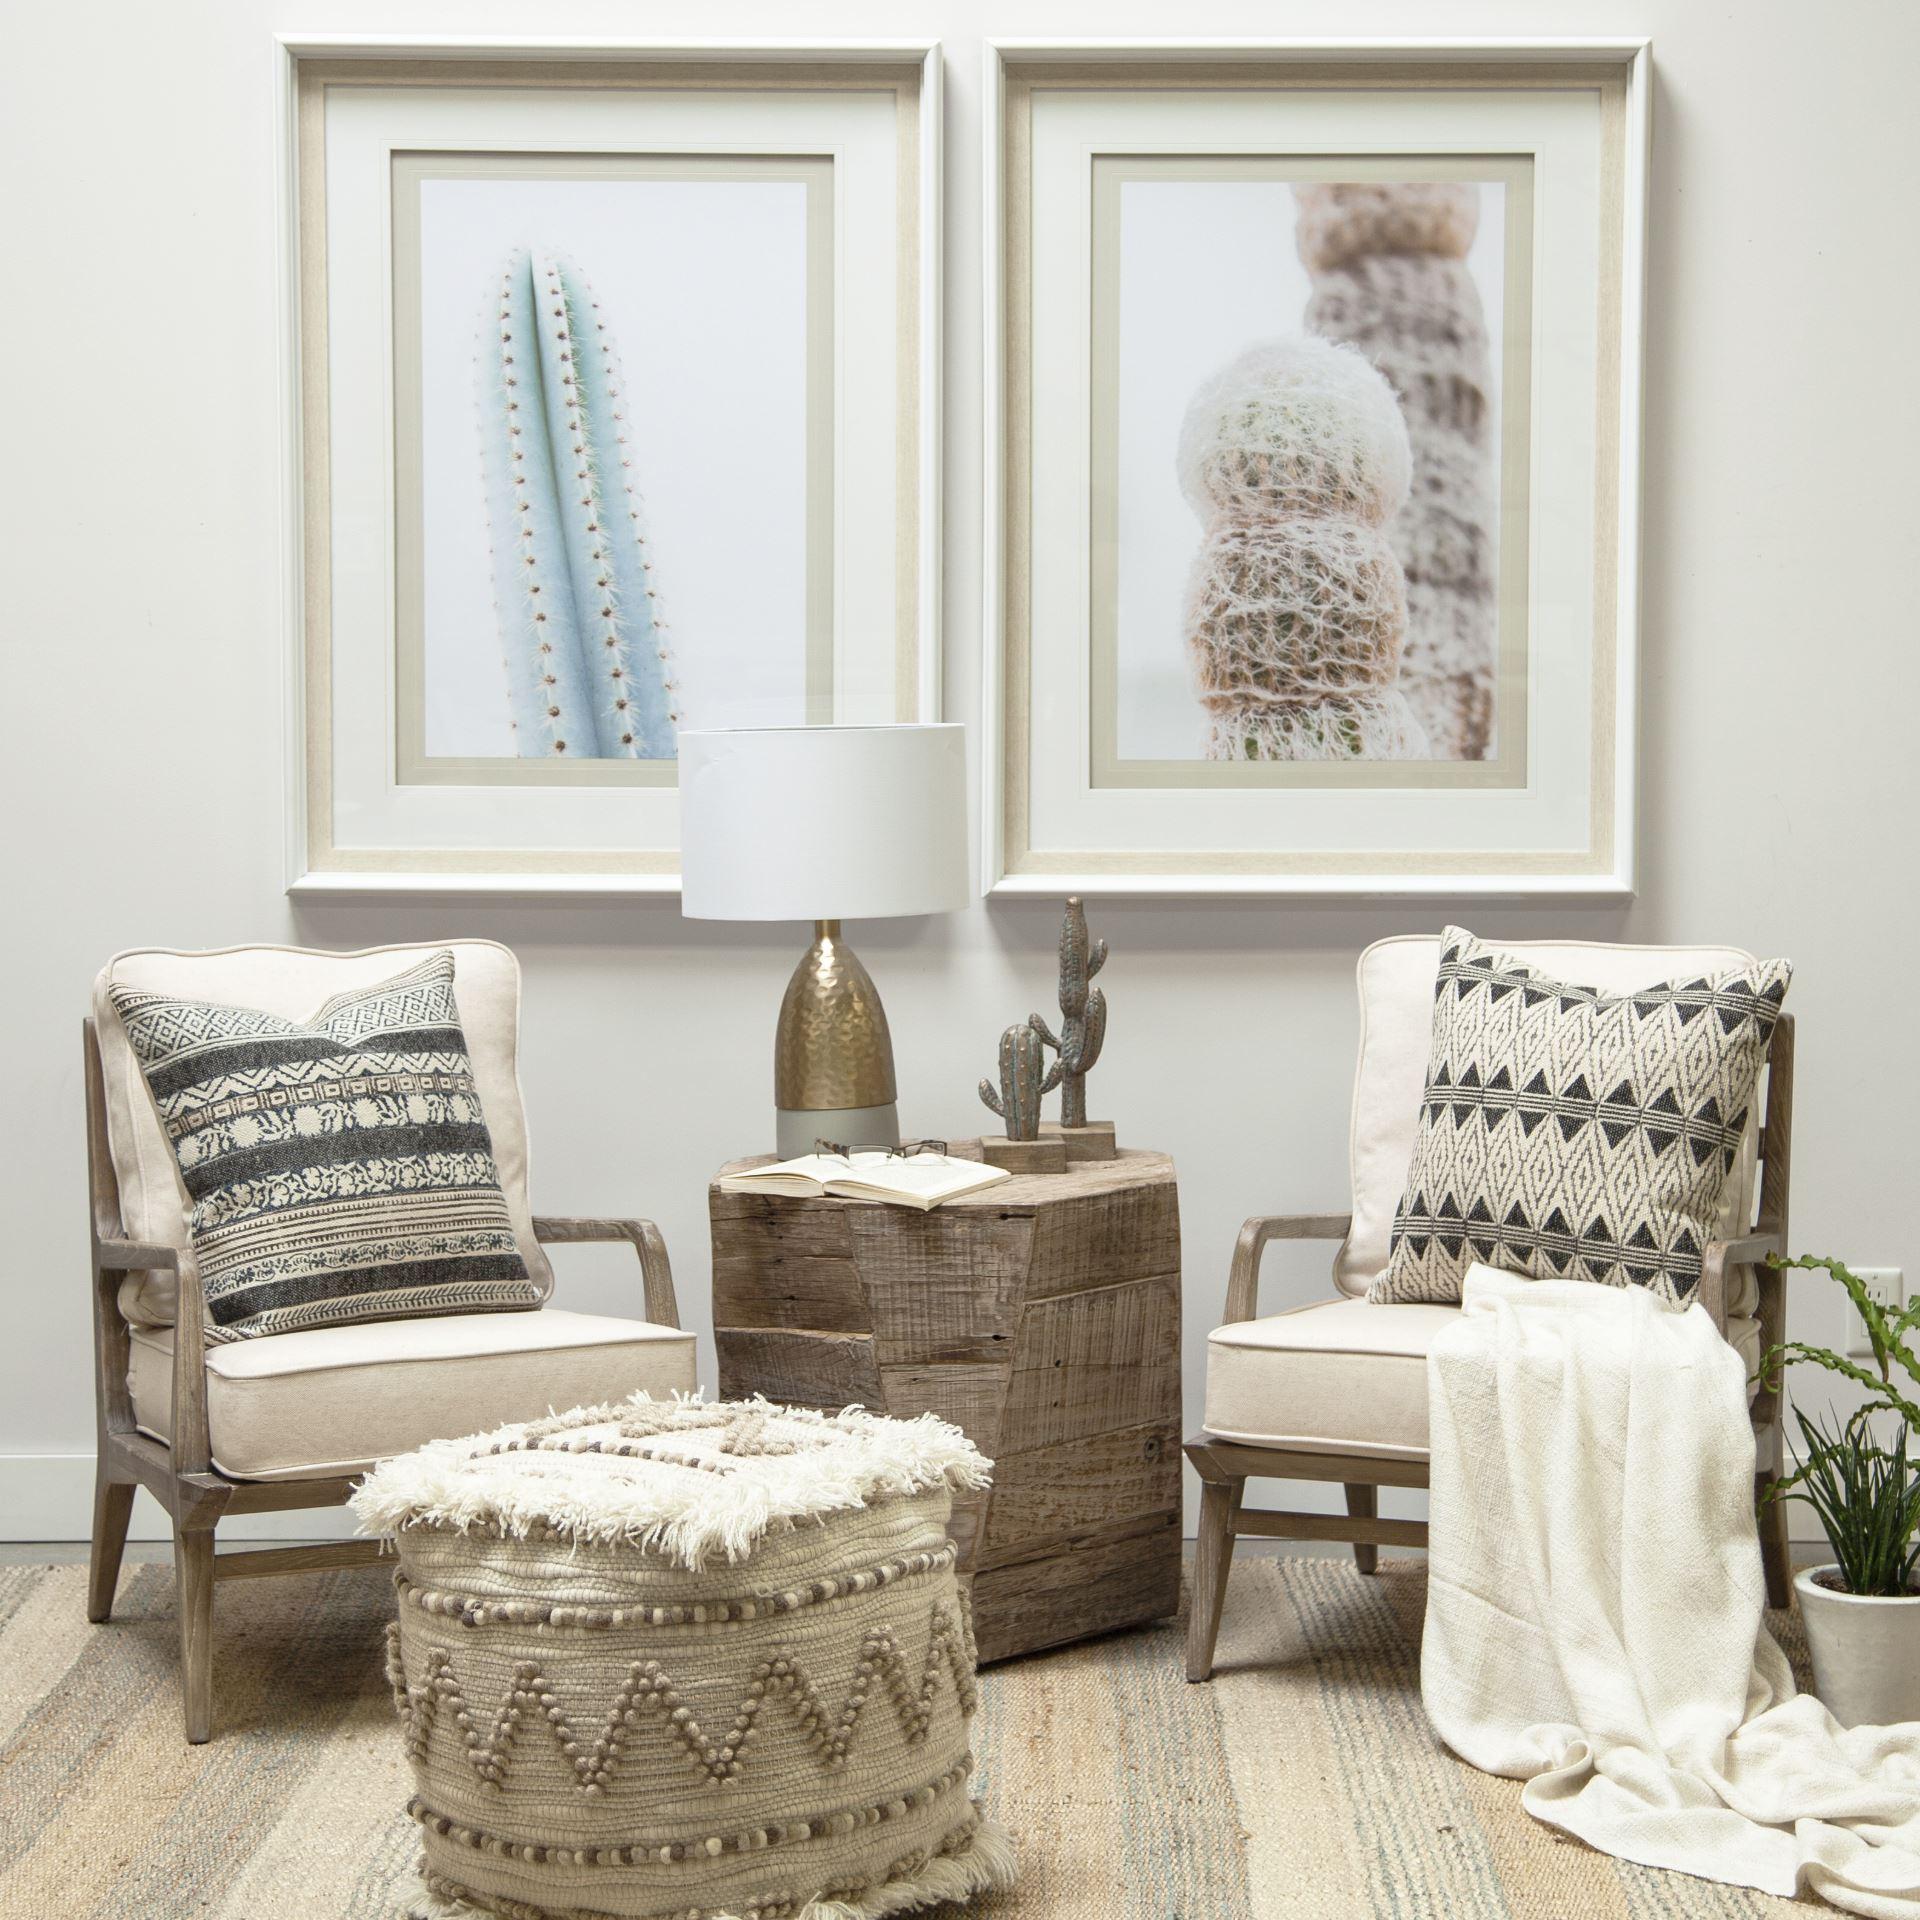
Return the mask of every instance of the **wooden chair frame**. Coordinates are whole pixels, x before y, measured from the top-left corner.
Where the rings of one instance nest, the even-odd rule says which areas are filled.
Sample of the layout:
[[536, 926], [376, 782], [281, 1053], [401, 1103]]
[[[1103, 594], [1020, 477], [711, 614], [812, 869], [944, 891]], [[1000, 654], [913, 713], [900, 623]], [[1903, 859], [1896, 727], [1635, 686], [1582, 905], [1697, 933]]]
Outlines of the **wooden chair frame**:
[[[1362, 1574], [1375, 1572], [1380, 1545], [1426, 1547], [1427, 1523], [1378, 1517], [1379, 1487], [1426, 1487], [1430, 1471], [1425, 1461], [1259, 1446], [1216, 1438], [1203, 1430], [1184, 1444], [1203, 1485], [1187, 1642], [1187, 1678], [1194, 1683], [1210, 1679], [1233, 1543], [1237, 1536], [1351, 1542]], [[1697, 1298], [1725, 1334], [1729, 1273], [1744, 1267], [1756, 1272], [1762, 1353], [1785, 1337], [1785, 1274], [1765, 1264], [1770, 1253], [1785, 1257], [1791, 1153], [1794, 1021], [1784, 1014], [1776, 1022], [1769, 1053], [1764, 1123], [1759, 1134], [1758, 1205], [1754, 1230], [1742, 1238], [1707, 1245]], [[1754, 1428], [1763, 1439], [1754, 1492], [1769, 1605], [1784, 1608], [1792, 1598], [1785, 1502], [1762, 1500], [1781, 1463], [1782, 1400], [1777, 1377], [1763, 1377], [1750, 1411]], [[1343, 1240], [1350, 1230], [1351, 1215], [1252, 1216], [1241, 1229], [1229, 1274], [1223, 1326], [1256, 1318], [1260, 1257], [1273, 1240]], [[1343, 1483], [1346, 1516], [1246, 1508], [1243, 1504], [1246, 1481], [1258, 1477]]]
[[[215, 1528], [228, 1515], [342, 1505], [355, 1485], [355, 1476], [252, 1482], [229, 1479], [212, 1466], [205, 1375], [205, 1299], [192, 1250], [132, 1242], [124, 1236], [118, 1183], [109, 1149], [101, 1058], [94, 1020], [86, 1019], [83, 1033], [96, 1373], [97, 1460], [87, 1602], [88, 1619], [99, 1624], [110, 1618], [136, 1487], [145, 1486], [171, 1518], [177, 1586], [185, 1733], [189, 1743], [205, 1743], [211, 1732], [213, 1597], [215, 1583], [234, 1578], [308, 1572], [372, 1564], [381, 1544], [371, 1539], [215, 1553]], [[117, 1298], [123, 1275], [140, 1271], [171, 1271], [177, 1284], [170, 1436], [164, 1443], [136, 1430], [129, 1384], [130, 1329]], [[535, 1217], [534, 1230], [541, 1244], [627, 1241], [640, 1261], [648, 1321], [677, 1329], [677, 1306], [666, 1245], [656, 1225], [646, 1220]]]

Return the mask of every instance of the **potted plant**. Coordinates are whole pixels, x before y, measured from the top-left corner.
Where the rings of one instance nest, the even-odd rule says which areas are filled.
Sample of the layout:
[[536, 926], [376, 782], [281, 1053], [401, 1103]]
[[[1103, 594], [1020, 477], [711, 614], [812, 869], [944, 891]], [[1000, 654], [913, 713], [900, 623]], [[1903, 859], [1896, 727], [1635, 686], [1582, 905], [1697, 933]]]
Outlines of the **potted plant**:
[[1796, 1497], [1816, 1509], [1835, 1557], [1833, 1564], [1802, 1570], [1794, 1580], [1813, 1664], [1815, 1693], [1842, 1726], [1884, 1725], [1920, 1719], [1920, 1355], [1911, 1339], [1920, 1322], [1920, 1299], [1891, 1316], [1873, 1299], [1860, 1279], [1836, 1259], [1804, 1256], [1770, 1265], [1825, 1270], [1848, 1291], [1867, 1331], [1875, 1366], [1873, 1372], [1826, 1349], [1795, 1341], [1770, 1348], [1761, 1364], [1769, 1374], [1785, 1363], [1809, 1363], [1848, 1379], [1869, 1392], [1867, 1402], [1845, 1418], [1815, 1419], [1794, 1408], [1802, 1443], [1799, 1466], [1770, 1490], [1769, 1498]]

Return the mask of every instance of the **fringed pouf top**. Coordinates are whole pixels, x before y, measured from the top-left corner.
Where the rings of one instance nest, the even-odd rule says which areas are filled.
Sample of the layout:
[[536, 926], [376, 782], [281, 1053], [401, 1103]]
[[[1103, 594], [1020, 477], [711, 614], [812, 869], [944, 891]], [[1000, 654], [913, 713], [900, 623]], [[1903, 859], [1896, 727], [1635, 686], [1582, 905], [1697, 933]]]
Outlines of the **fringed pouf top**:
[[716, 1556], [738, 1561], [776, 1529], [929, 1489], [977, 1490], [989, 1482], [990, 1464], [959, 1429], [930, 1415], [911, 1421], [885, 1418], [853, 1406], [831, 1415], [754, 1400], [724, 1404], [636, 1395], [626, 1403], [586, 1408], [465, 1438], [437, 1442], [378, 1466], [351, 1498], [363, 1532], [396, 1534], [415, 1527], [637, 1546], [696, 1572]]
[[428, 1447], [375, 1469], [352, 1501], [364, 1531], [393, 1534], [400, 1564], [389, 1671], [417, 1786], [410, 1810], [422, 1828], [430, 1915], [481, 1913], [540, 1920], [873, 1920], [1008, 1882], [1012, 1853], [967, 1794], [975, 1650], [947, 1526], [953, 1491], [984, 1486], [990, 1466], [957, 1429], [935, 1419], [892, 1421], [853, 1408], [832, 1416], [768, 1404], [635, 1399]]

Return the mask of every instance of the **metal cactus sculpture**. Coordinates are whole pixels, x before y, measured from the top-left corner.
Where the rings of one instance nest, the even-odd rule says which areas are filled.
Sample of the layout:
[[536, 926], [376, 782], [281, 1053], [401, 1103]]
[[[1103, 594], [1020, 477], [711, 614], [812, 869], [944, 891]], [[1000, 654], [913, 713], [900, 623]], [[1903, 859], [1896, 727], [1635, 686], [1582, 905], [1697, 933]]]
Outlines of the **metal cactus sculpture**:
[[1055, 1068], [1062, 1087], [1062, 1124], [1069, 1128], [1087, 1125], [1085, 1079], [1101, 1054], [1106, 1024], [1106, 1004], [1103, 992], [1089, 983], [1107, 961], [1108, 949], [1105, 940], [1090, 943], [1082, 898], [1070, 896], [1060, 938], [1059, 1004], [1062, 1016], [1061, 1032], [1057, 1038], [1039, 1014], [1030, 1015], [1029, 1024], [1038, 1037], [1060, 1054]]
[[1042, 1098], [1062, 1080], [1063, 1066], [1058, 1059], [1049, 1067], [1046, 1060], [1046, 1044], [1031, 1024], [1017, 1024], [1004, 1030], [999, 1043], [999, 1089], [983, 1077], [978, 1089], [982, 1102], [1004, 1121], [1008, 1140], [1033, 1142], [1039, 1138]]
[[627, 402], [614, 344], [584, 279], [573, 265], [538, 249], [520, 249], [509, 259], [484, 312], [478, 361], [478, 393], [498, 623], [505, 659], [517, 757], [668, 759], [676, 756], [677, 688], [630, 458]]

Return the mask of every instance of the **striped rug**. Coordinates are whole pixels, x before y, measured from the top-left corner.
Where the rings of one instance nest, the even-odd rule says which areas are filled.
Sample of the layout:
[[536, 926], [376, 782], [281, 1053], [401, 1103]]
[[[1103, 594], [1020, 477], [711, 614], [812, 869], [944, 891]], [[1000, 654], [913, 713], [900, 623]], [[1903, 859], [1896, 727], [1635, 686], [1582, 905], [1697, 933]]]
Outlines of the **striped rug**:
[[[1517, 1786], [1467, 1770], [1436, 1747], [1420, 1709], [1416, 1663], [1424, 1563], [1407, 1556], [1367, 1580], [1345, 1560], [1243, 1560], [1233, 1572], [1215, 1682], [1187, 1687], [1175, 1628], [1121, 1635], [988, 1671], [977, 1738], [983, 1796], [1022, 1846], [1022, 1886], [973, 1909], [987, 1920], [1254, 1920], [1362, 1916], [1383, 1920], [1722, 1920], [1807, 1908], [1611, 1861], [1536, 1824], [1519, 1811]], [[191, 1749], [180, 1740], [170, 1571], [146, 1565], [124, 1575], [115, 1624], [94, 1630], [84, 1622], [82, 1569], [0, 1567], [0, 1914], [51, 1920], [398, 1920], [413, 1886], [414, 1830], [400, 1813], [408, 1792], [378, 1652], [392, 1590], [380, 1571], [244, 1583], [219, 1593], [215, 1742]], [[1798, 1660], [1797, 1623], [1774, 1621]]]

